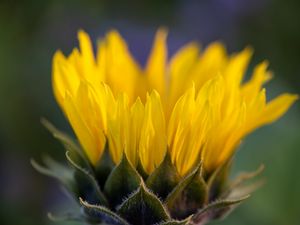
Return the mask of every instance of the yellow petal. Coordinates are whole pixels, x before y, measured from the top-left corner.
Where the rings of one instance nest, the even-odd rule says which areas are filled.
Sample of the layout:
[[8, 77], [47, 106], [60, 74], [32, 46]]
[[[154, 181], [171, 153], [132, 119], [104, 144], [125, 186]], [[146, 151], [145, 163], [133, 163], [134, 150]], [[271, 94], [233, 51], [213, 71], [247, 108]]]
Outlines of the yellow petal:
[[68, 63], [67, 59], [64, 56], [61, 51], [57, 51], [54, 56], [53, 61], [52, 82], [52, 83], [54, 94], [60, 106], [63, 106], [65, 94], [67, 92], [74, 94], [75, 94], [77, 89], [79, 85], [79, 77], [74, 67]]
[[106, 80], [106, 76], [107, 66], [107, 51], [106, 47], [105, 40], [100, 40], [98, 41], [97, 56], [96, 58], [97, 62], [97, 75], [95, 76], [99, 76], [99, 80], [104, 81]]
[[164, 97], [166, 85], [166, 72], [167, 52], [167, 48], [166, 44], [167, 32], [165, 29], [159, 29], [156, 34], [153, 46], [147, 63], [146, 70], [146, 74], [149, 84], [150, 91], [153, 89], [157, 90], [160, 95]]
[[183, 95], [182, 95], [176, 103], [172, 112], [168, 126], [168, 144], [170, 148], [171, 153], [178, 151], [180, 151], [176, 146], [176, 134], [178, 133], [178, 129], [180, 125], [183, 126], [191, 119], [191, 113], [193, 112], [195, 105], [195, 89], [194, 85]]
[[139, 155], [141, 163], [144, 169], [147, 173], [151, 173], [162, 161], [165, 155], [167, 147], [166, 143], [166, 139], [165, 120], [161, 102], [159, 94], [154, 89], [151, 94], [147, 96], [147, 100], [145, 108], [145, 117], [143, 123], [142, 131], [139, 150]]
[[225, 139], [224, 137], [224, 143], [222, 147], [221, 147], [218, 156], [215, 161], [215, 165], [219, 165], [229, 159], [232, 155], [238, 146], [240, 142], [242, 137], [242, 133], [241, 131], [245, 123], [246, 117], [246, 110], [247, 110], [245, 102], [241, 102], [243, 103], [237, 109], [238, 113], [236, 117], [231, 119], [233, 120], [237, 120], [235, 122], [226, 132], [227, 134]]
[[122, 157], [123, 153], [127, 146], [129, 142], [130, 131], [129, 126], [129, 114], [128, 99], [127, 95], [123, 93], [119, 95], [116, 101], [116, 109], [115, 114], [111, 117], [109, 118], [108, 125], [108, 132], [107, 136], [108, 140], [110, 153], [114, 162], [117, 164], [119, 163]]
[[[206, 82], [200, 90], [196, 100], [197, 108], [203, 108], [203, 111], [198, 112], [196, 117], [199, 125], [202, 129], [195, 132], [196, 133], [202, 132], [202, 142], [197, 144], [195, 148], [199, 151], [202, 150], [199, 153], [203, 159], [206, 169], [210, 168], [215, 162], [221, 153], [221, 149], [222, 145], [226, 139], [227, 135], [227, 131], [235, 124], [236, 120], [234, 114], [229, 116], [225, 115], [222, 111], [222, 106], [225, 98], [224, 93], [225, 95], [225, 82], [223, 76], [219, 75]], [[238, 109], [235, 108], [235, 114]]]
[[99, 73], [99, 69], [97, 66], [96, 61], [93, 50], [92, 43], [88, 34], [81, 30], [78, 32], [78, 36], [80, 47], [80, 53], [79, 58], [80, 58], [77, 62], [78, 66], [81, 71], [82, 78], [86, 80], [92, 84], [96, 86], [99, 85], [103, 78], [102, 74]]
[[226, 50], [223, 44], [219, 42], [214, 42], [207, 47], [204, 52], [200, 57], [195, 67], [191, 73], [192, 79], [195, 82], [196, 90], [198, 90], [209, 80], [215, 76], [219, 73], [222, 72], [227, 62]]
[[268, 103], [267, 104], [260, 117], [258, 123], [259, 125], [263, 125], [271, 123], [278, 119], [284, 114], [286, 113], [286, 112], [294, 102], [298, 99], [298, 95], [290, 94], [282, 94], [274, 99]]
[[264, 83], [265, 83], [271, 79], [273, 77], [272, 76], [271, 72], [267, 71], [268, 64], [267, 61], [264, 61], [256, 66], [255, 68], [251, 79], [243, 85], [241, 91], [243, 95], [246, 102], [250, 104], [254, 100], [261, 89]]
[[253, 50], [249, 47], [247, 47], [241, 52], [232, 56], [229, 60], [228, 64], [224, 72], [224, 76], [228, 83], [228, 88], [230, 89], [235, 88], [240, 85], [243, 79], [248, 65], [250, 60], [253, 53]]
[[95, 134], [90, 130], [85, 121], [85, 115], [80, 115], [80, 114], [77, 109], [77, 106], [70, 94], [66, 94], [66, 97], [64, 102], [65, 110], [66, 114], [75, 133], [81, 145], [85, 151], [90, 161], [95, 165], [101, 156], [102, 153], [104, 148], [105, 142], [105, 137], [103, 133], [101, 132]]
[[114, 116], [116, 108], [116, 102], [113, 94], [110, 87], [104, 83], [101, 83], [101, 87], [103, 87], [98, 90], [102, 91], [98, 94], [105, 97], [105, 104], [107, 109], [106, 114], [107, 112], [107, 117], [109, 117]]
[[[199, 46], [195, 43], [190, 43], [178, 51], [172, 58], [170, 62], [170, 82], [169, 93], [168, 108], [172, 109], [174, 105], [178, 99], [192, 83], [191, 71], [194, 67], [199, 53]], [[169, 115], [172, 112], [168, 112]]]
[[127, 146], [126, 147], [125, 151], [128, 158], [134, 166], [137, 166], [139, 158], [138, 153], [140, 140], [142, 131], [142, 127], [143, 123], [145, 110], [140, 98], [138, 98], [131, 108], [130, 113], [130, 133], [129, 142]]
[[258, 127], [258, 125], [257, 125], [259, 121], [258, 119], [262, 114], [263, 110], [265, 109], [266, 103], [266, 91], [267, 90], [263, 89], [255, 96], [255, 94], [252, 98], [251, 102], [247, 104], [246, 121], [241, 136], [243, 136], [254, 130], [254, 129]]
[[186, 93], [182, 96], [180, 98], [175, 105], [169, 122], [168, 131], [168, 144], [172, 161], [176, 165], [177, 169], [180, 174], [184, 175], [188, 169], [192, 167], [193, 162], [191, 162], [191, 158], [184, 156], [190, 155], [190, 151], [193, 149], [188, 149], [191, 136], [191, 132], [192, 122], [193, 117], [195, 108], [195, 87], [193, 84], [192, 87], [186, 91]]
[[152, 117], [152, 113], [150, 107], [151, 107], [151, 103], [149, 99], [149, 96], [147, 96], [147, 100], [145, 112], [145, 116], [143, 122], [141, 137], [139, 147], [139, 158], [142, 165], [145, 171], [149, 173], [153, 170], [154, 165], [152, 164], [154, 163], [153, 154], [151, 154], [151, 150], [153, 150], [149, 148], [152, 146], [153, 140], [155, 137], [155, 130], [153, 124]]
[[106, 78], [108, 83], [112, 89], [115, 95], [124, 92], [128, 95], [130, 103], [136, 99], [136, 91], [135, 86], [137, 85], [137, 81], [141, 75], [141, 72], [139, 67], [133, 58], [128, 50], [127, 46], [125, 42], [119, 34], [118, 32], [113, 30], [113, 31], [109, 32], [106, 39], [106, 53], [107, 61], [106, 59], [107, 67], [106, 65], [107, 71]]
[[79, 42], [80, 46], [80, 50], [82, 57], [82, 61], [83, 59], [84, 63], [87, 67], [89, 66], [93, 66], [95, 62], [95, 57], [94, 57], [92, 44], [90, 38], [88, 34], [82, 30], [79, 30], [78, 35]]
[[84, 116], [86, 122], [90, 129], [95, 133], [96, 133], [101, 131], [102, 132], [106, 130], [106, 110], [107, 112], [106, 106], [107, 108], [106, 102], [104, 96], [99, 95], [93, 88], [91, 85], [84, 81], [81, 81], [80, 85], [77, 92], [76, 99], [77, 108], [80, 114], [80, 115]]

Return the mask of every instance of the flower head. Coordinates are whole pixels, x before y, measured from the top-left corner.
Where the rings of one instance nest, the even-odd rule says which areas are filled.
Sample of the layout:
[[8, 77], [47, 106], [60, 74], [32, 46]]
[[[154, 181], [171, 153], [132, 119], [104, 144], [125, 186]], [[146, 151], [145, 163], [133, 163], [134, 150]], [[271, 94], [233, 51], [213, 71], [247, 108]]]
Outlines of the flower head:
[[68, 167], [50, 158], [44, 158], [45, 167], [32, 160], [32, 164], [39, 172], [57, 178], [82, 207], [78, 214], [68, 214], [66, 219], [74, 219], [88, 224], [149, 225], [160, 224], [203, 225], [213, 220], [222, 218], [242, 201], [246, 199], [257, 185], [248, 185], [243, 182], [259, 174], [262, 168], [253, 173], [243, 173], [231, 182], [228, 175], [233, 154], [243, 138], [257, 128], [273, 122], [283, 115], [298, 97], [292, 94], [283, 94], [269, 101], [266, 100], [266, 92], [263, 85], [272, 78], [266, 60], [256, 66], [249, 80], [245, 81], [245, 76], [252, 53], [251, 47], [229, 56], [221, 43], [212, 43], [203, 51], [194, 43], [187, 44], [172, 57], [168, 57], [166, 44], [167, 32], [161, 28], [156, 34], [153, 46], [145, 68], [141, 67], [131, 55], [125, 42], [116, 30], [109, 32], [104, 39], [99, 40], [95, 54], [89, 37], [84, 31], [79, 31], [79, 49], [75, 48], [69, 56], [64, 56], [60, 51], [56, 52], [53, 61], [53, 88], [56, 99], [70, 123], [79, 141], [80, 145], [48, 122], [44, 121], [45, 126], [65, 145]]
[[267, 102], [266, 97], [266, 91], [262, 86], [273, 77], [266, 61], [257, 65], [248, 81], [243, 81], [252, 53], [252, 48], [246, 48], [241, 52], [229, 55], [221, 43], [212, 43], [202, 51], [196, 43], [188, 44], [181, 48], [175, 55], [168, 59], [166, 42], [167, 32], [163, 29], [159, 29], [155, 37], [153, 46], [145, 68], [141, 67], [132, 56], [125, 42], [116, 30], [111, 31], [102, 39], [98, 41], [96, 55], [89, 37], [84, 31], [79, 31], [78, 36], [80, 45], [79, 49], [75, 48], [69, 56], [64, 56], [60, 51], [56, 52], [53, 61], [53, 87], [56, 99], [69, 121], [75, 133], [92, 164], [96, 165], [102, 155], [107, 144], [112, 159], [117, 164], [125, 153], [130, 162], [136, 167], [140, 164], [148, 175], [160, 165], [167, 151], [169, 151], [172, 162], [182, 176], [189, 172], [196, 165], [202, 160], [205, 171], [212, 171], [221, 164], [231, 157], [243, 138], [257, 128], [273, 122], [282, 116], [298, 97], [292, 94], [283, 94]]

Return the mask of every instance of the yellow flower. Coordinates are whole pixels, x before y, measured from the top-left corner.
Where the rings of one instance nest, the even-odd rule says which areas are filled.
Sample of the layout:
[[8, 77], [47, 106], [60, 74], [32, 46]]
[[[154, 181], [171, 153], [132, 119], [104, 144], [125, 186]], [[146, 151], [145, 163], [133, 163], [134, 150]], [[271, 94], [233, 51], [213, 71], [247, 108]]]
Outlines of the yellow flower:
[[266, 94], [262, 84], [270, 80], [271, 74], [267, 69], [269, 63], [263, 62], [256, 66], [250, 80], [243, 82], [252, 52], [251, 48], [246, 48], [241, 52], [228, 56], [222, 43], [211, 43], [202, 53], [196, 43], [187, 44], [168, 61], [166, 41], [167, 34], [165, 30], [159, 29], [156, 35], [152, 49], [145, 69], [141, 68], [131, 55], [125, 42], [116, 30], [109, 32], [104, 39], [99, 40], [97, 52], [94, 56], [92, 45], [89, 37], [83, 30], [78, 33], [80, 48], [75, 48], [67, 58], [58, 50], [55, 55], [53, 61], [53, 87], [55, 96], [60, 106], [68, 119], [75, 133], [91, 162], [95, 165], [101, 157], [107, 143], [113, 161], [117, 164], [121, 159], [124, 152], [132, 164], [137, 167], [139, 162], [148, 175], [161, 163], [167, 150], [169, 151], [172, 161], [180, 174], [184, 175], [202, 160], [205, 170], [211, 171], [228, 159], [233, 153], [243, 138], [257, 128], [275, 121], [284, 114], [297, 98], [297, 95], [283, 94], [266, 103]]

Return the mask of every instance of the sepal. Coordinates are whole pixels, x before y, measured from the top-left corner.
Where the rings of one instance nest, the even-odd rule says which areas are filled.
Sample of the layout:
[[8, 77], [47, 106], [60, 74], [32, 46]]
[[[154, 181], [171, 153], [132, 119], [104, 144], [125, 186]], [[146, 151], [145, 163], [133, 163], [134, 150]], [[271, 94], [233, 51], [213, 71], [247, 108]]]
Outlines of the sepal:
[[169, 221], [165, 221], [158, 224], [159, 225], [190, 225], [191, 220], [192, 216], [189, 217], [183, 220], [173, 220], [173, 219]]
[[109, 200], [112, 207], [116, 207], [117, 205], [121, 204], [123, 200], [138, 188], [141, 182], [142, 178], [128, 160], [125, 153], [124, 153], [121, 161], [112, 171], [108, 177], [106, 182], [104, 186], [104, 192], [107, 197]]
[[220, 194], [221, 196], [225, 190], [225, 189], [228, 184], [229, 173], [232, 165], [232, 158], [229, 158], [226, 162], [219, 166], [209, 177], [207, 181], [208, 191], [209, 189], [209, 201], [213, 201], [219, 198]]
[[264, 180], [260, 179], [254, 182], [249, 183], [248, 181], [254, 179], [264, 171], [264, 165], [260, 165], [255, 171], [249, 172], [242, 172], [232, 181], [230, 183], [226, 189], [223, 193], [221, 197], [224, 198], [239, 198], [240, 196], [244, 196], [250, 194], [256, 190], [264, 184]]
[[217, 200], [209, 204], [201, 209], [194, 215], [193, 216], [191, 220], [193, 225], [203, 225], [213, 220], [225, 218], [235, 207], [245, 200], [251, 196], [248, 195], [241, 198], [235, 199], [229, 199]]
[[49, 219], [50, 220], [54, 222], [64, 222], [68, 221], [81, 222], [85, 222], [86, 219], [85, 218], [83, 215], [76, 213], [66, 213], [62, 215], [53, 215], [53, 214], [49, 212], [47, 215]]
[[101, 157], [95, 166], [94, 169], [96, 177], [97, 180], [100, 186], [100, 187], [104, 189], [104, 186], [108, 177], [115, 166], [113, 162], [109, 153], [108, 144], [105, 147], [105, 149]]
[[127, 220], [130, 224], [135, 225], [151, 225], [170, 220], [170, 217], [167, 211], [158, 197], [153, 194], [145, 185], [143, 181], [141, 181], [139, 188], [126, 199], [124, 200], [122, 204], [117, 207], [117, 213]]
[[51, 133], [52, 133], [53, 137], [59, 140], [66, 148], [70, 150], [70, 149], [74, 150], [78, 152], [80, 152], [80, 148], [79, 147], [73, 139], [67, 134], [61, 131], [54, 126], [51, 122], [44, 118], [43, 119], [42, 117], [41, 122], [47, 130]]
[[65, 147], [66, 151], [75, 152], [80, 156], [81, 160], [83, 160], [85, 164], [89, 166], [89, 161], [85, 153], [80, 147], [76, 141], [67, 134], [63, 132], [58, 129], [50, 122], [47, 119], [43, 118], [42, 117], [41, 122], [50, 133], [52, 133], [53, 137], [59, 140], [64, 147]]
[[147, 174], [143, 167], [141, 162], [139, 158], [138, 163], [136, 169], [140, 175], [143, 179], [144, 181], [148, 179], [149, 175], [150, 174]]
[[170, 211], [173, 218], [179, 219], [183, 219], [197, 211], [200, 208], [207, 202], [208, 198], [208, 191], [207, 186], [202, 176], [201, 172], [202, 168], [200, 163], [197, 167], [180, 182], [167, 197], [165, 203]]
[[77, 183], [79, 194], [78, 192], [78, 197], [82, 197], [86, 199], [90, 202], [94, 204], [99, 204], [107, 206], [108, 204], [106, 197], [105, 197], [100, 188], [100, 187], [91, 171], [87, 170], [87, 168], [84, 168], [83, 165], [79, 164], [78, 157], [74, 152], [71, 152], [67, 151], [66, 153], [66, 157], [71, 166], [74, 168], [75, 172], [75, 179]]
[[77, 187], [76, 183], [73, 178], [74, 170], [56, 161], [48, 156], [47, 156], [43, 158], [44, 166], [38, 163], [33, 159], [30, 160], [31, 164], [34, 168], [36, 170], [40, 173], [53, 178], [57, 180], [67, 189], [69, 193], [71, 193], [73, 197], [77, 198]]
[[107, 208], [102, 206], [90, 204], [80, 198], [80, 203], [82, 206], [86, 215], [88, 215], [89, 224], [90, 223], [99, 223], [104, 222], [111, 225], [128, 225], [130, 224], [118, 215]]
[[163, 161], [158, 168], [154, 170], [154, 172], [150, 175], [146, 181], [146, 186], [162, 199], [164, 200], [167, 196], [174, 188], [179, 182], [180, 181], [180, 177], [174, 165], [172, 164], [170, 155], [168, 151], [167, 152]]

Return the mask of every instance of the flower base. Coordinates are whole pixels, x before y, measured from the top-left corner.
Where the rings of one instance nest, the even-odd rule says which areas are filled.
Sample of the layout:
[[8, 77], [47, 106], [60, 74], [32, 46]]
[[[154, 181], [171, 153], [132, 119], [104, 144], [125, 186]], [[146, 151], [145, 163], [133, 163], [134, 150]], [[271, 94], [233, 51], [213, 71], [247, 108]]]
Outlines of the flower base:
[[[230, 182], [228, 178], [231, 163], [231, 159], [211, 172], [203, 171], [201, 162], [185, 176], [181, 177], [172, 163], [168, 151], [163, 161], [151, 174], [147, 175], [140, 167], [134, 168], [124, 154], [120, 163], [114, 166], [108, 154], [105, 154], [96, 166], [91, 165], [84, 152], [75, 141], [57, 129], [47, 121], [43, 120], [44, 125], [52, 132], [54, 136], [62, 142], [66, 149], [66, 158], [68, 162], [68, 167], [49, 158], [45, 158], [44, 167], [32, 160], [33, 167], [41, 173], [58, 179], [83, 209], [76, 215], [67, 214], [65, 219], [72, 220], [79, 220], [88, 224], [135, 225], [150, 225], [154, 224], [165, 225], [201, 225], [206, 224], [213, 220], [222, 219], [243, 201], [249, 197], [249, 193], [254, 190], [253, 185], [245, 186], [245, 181], [256, 176], [262, 171], [263, 167], [252, 173], [243, 173], [234, 180]], [[49, 218], [56, 219], [51, 214]]]

